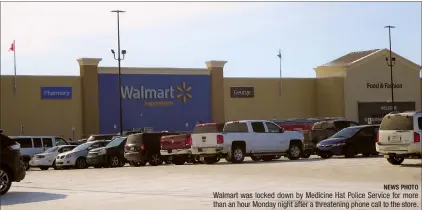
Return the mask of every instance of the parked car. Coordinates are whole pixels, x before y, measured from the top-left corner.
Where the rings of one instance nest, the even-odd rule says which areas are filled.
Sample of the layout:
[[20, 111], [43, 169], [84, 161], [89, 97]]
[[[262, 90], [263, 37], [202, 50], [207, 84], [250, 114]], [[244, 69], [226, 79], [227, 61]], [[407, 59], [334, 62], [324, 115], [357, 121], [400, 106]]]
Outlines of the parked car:
[[113, 139], [113, 137], [119, 136], [115, 134], [99, 134], [97, 135], [92, 135], [85, 141], [88, 142], [100, 140], [109, 140]]
[[321, 120], [315, 123], [310, 131], [302, 131], [305, 137], [304, 144], [304, 152], [301, 158], [309, 158], [312, 154], [317, 154], [318, 150], [316, 146], [320, 141], [327, 139], [336, 133], [345, 128], [359, 125], [355, 122], [342, 119], [329, 119], [327, 120]]
[[160, 141], [161, 147], [160, 153], [162, 157], [168, 157], [163, 159], [168, 159], [169, 161], [170, 162], [176, 165], [182, 165], [186, 162], [196, 162], [195, 157], [191, 155], [191, 134], [178, 134], [180, 135], [176, 135], [162, 136]]
[[53, 169], [59, 169], [56, 167], [56, 163], [55, 161], [58, 155], [62, 153], [70, 151], [77, 147], [77, 145], [59, 145], [61, 146], [56, 146], [49, 149], [42, 153], [37, 154], [33, 156], [29, 163], [30, 167], [36, 167], [41, 169], [42, 170], [47, 170], [51, 167], [55, 168]]
[[20, 150], [26, 170], [29, 170], [30, 167], [29, 162], [34, 155], [37, 154], [44, 152], [49, 149], [55, 146], [66, 145], [70, 145], [67, 141], [60, 137], [50, 136], [11, 136], [10, 138], [14, 140], [20, 144]]
[[124, 148], [126, 143], [127, 137], [120, 137], [113, 140], [104, 147], [102, 147], [90, 150], [87, 156], [87, 162], [89, 166], [94, 166], [95, 168], [108, 167], [120, 167], [124, 166], [127, 162], [127, 161], [124, 157]]
[[318, 143], [317, 146], [320, 157], [324, 158], [329, 158], [335, 155], [343, 155], [347, 158], [352, 158], [358, 154], [362, 154], [363, 156], [378, 155], [375, 146], [377, 136], [379, 128], [379, 125], [362, 125], [360, 126], [354, 126], [343, 129], [329, 138]]
[[316, 122], [313, 126], [311, 132], [311, 138], [312, 142], [317, 143], [330, 137], [341, 130], [348, 127], [360, 125], [357, 123], [352, 121], [342, 120], [327, 120], [329, 121], [324, 121]]
[[86, 161], [86, 157], [87, 157], [89, 151], [96, 148], [103, 147], [108, 144], [111, 140], [96, 140], [98, 141], [93, 141], [82, 144], [78, 146], [72, 150], [61, 154], [57, 156], [56, 161], [56, 167], [59, 168], [71, 168], [73, 167], [77, 169], [82, 169], [88, 167], [88, 165]]
[[152, 166], [156, 166], [167, 160], [160, 156], [160, 141], [162, 136], [174, 135], [178, 135], [180, 133], [166, 132], [149, 132], [147, 133], [143, 133], [128, 135], [125, 147], [125, 151], [124, 156], [129, 162], [131, 166], [144, 166], [148, 162]]
[[406, 159], [413, 158], [421, 158], [422, 154], [421, 138], [422, 134], [422, 111], [412, 111], [410, 112], [394, 112], [387, 115], [382, 119], [376, 145], [376, 150], [384, 155], [384, 156], [390, 164], [399, 165]]
[[208, 164], [216, 163], [217, 158], [222, 156], [232, 163], [242, 163], [246, 156], [250, 156], [254, 161], [258, 161], [262, 160], [267, 161], [273, 160], [277, 155], [285, 156], [292, 160], [300, 158], [302, 151], [304, 135], [299, 132], [293, 131], [285, 131], [273, 122], [262, 120], [244, 120], [240, 121], [233, 121], [225, 123], [222, 133], [210, 133], [192, 134], [192, 155], [198, 155]]
[[7, 136], [3, 134], [3, 130], [0, 129], [0, 195], [6, 194], [9, 190], [13, 182], [19, 182], [25, 178], [25, 166], [21, 160], [20, 145], [15, 141]]

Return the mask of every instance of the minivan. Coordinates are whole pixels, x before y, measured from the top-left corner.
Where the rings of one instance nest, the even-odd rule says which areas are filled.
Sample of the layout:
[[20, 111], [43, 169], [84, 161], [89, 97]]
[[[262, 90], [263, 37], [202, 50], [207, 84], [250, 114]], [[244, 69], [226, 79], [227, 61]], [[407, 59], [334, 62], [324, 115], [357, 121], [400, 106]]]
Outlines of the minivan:
[[22, 157], [26, 170], [29, 170], [30, 167], [29, 163], [32, 157], [37, 154], [44, 152], [49, 149], [56, 146], [65, 145], [69, 145], [69, 143], [61, 137], [51, 136], [10, 136], [10, 138], [20, 144], [20, 150]]

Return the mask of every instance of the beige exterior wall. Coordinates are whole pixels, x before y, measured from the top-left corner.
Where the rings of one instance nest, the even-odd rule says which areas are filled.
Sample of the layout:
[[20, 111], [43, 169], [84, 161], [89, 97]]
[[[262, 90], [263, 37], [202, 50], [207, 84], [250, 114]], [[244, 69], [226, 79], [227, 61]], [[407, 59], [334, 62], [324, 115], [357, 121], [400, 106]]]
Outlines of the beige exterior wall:
[[344, 89], [344, 77], [333, 77], [331, 78], [320, 78], [316, 79], [316, 91], [315, 95], [316, 103], [315, 105], [317, 109], [316, 114], [317, 117], [344, 117], [345, 115], [344, 104], [345, 100]]
[[[384, 102], [391, 101], [391, 89], [387, 88], [367, 88], [367, 83], [390, 83], [390, 70], [386, 63], [385, 58], [387, 54], [380, 53], [379, 55], [373, 56], [347, 70], [344, 87], [345, 103], [345, 117], [348, 119], [358, 121], [358, 102]], [[398, 56], [396, 56], [396, 62], [393, 71], [394, 83], [402, 84], [402, 88], [398, 88], [394, 90], [394, 97], [397, 102], [401, 101], [404, 102], [412, 101], [416, 102], [416, 109], [421, 110], [421, 80], [419, 74], [420, 71], [409, 63], [409, 62]]]
[[[345, 117], [351, 120], [358, 121], [358, 102], [386, 102], [391, 100], [391, 93], [389, 88], [367, 88], [367, 83], [390, 83], [390, 72], [385, 60], [386, 52], [381, 52], [355, 63], [350, 68], [336, 67], [319, 67], [315, 69], [318, 78], [283, 78], [282, 83], [282, 92], [280, 96], [280, 78], [223, 78], [225, 61], [206, 61], [207, 68], [186, 69], [176, 68], [122, 68], [122, 74], [193, 74], [210, 75], [211, 83], [211, 114], [214, 122], [220, 122], [228, 120], [321, 117]], [[88, 135], [99, 132], [98, 93], [98, 74], [117, 73], [117, 67], [97, 67], [101, 59], [89, 58], [78, 59], [80, 66], [80, 77], [58, 76], [17, 76], [17, 94], [13, 95], [13, 76], [0, 76], [0, 128], [4, 129], [8, 135], [21, 135], [21, 125], [24, 125], [24, 135], [62, 135], [66, 138], [72, 137], [72, 126], [75, 126], [75, 138], [80, 138], [82, 134]], [[394, 83], [402, 84], [402, 88], [395, 89], [395, 101], [415, 101], [417, 110], [421, 110], [422, 98], [422, 80], [420, 76], [420, 67], [395, 54], [396, 60], [394, 68]], [[72, 99], [62, 100], [41, 100], [41, 86], [72, 86]], [[230, 87], [254, 87], [254, 98], [231, 98]]]
[[[316, 116], [316, 108], [315, 104], [316, 98], [315, 79], [297, 78], [288, 78], [282, 80], [282, 85], [283, 92], [280, 97], [280, 79], [254, 78], [225, 78], [224, 83], [225, 119], [228, 120], [255, 119], [263, 119], [305, 117], [312, 117]], [[230, 93], [230, 87], [237, 87], [235, 86], [254, 87], [254, 98], [231, 98]]]
[[[13, 76], [1, 76], [0, 87], [0, 127], [6, 131], [8, 135], [21, 135], [21, 125], [24, 125], [24, 135], [63, 135], [66, 139], [72, 136], [72, 126], [75, 126], [75, 138], [81, 137], [82, 125], [81, 94], [81, 82], [79, 77], [63, 76], [17, 76], [17, 91], [15, 96], [13, 90]], [[72, 99], [60, 100], [41, 100], [41, 86], [72, 86]]]

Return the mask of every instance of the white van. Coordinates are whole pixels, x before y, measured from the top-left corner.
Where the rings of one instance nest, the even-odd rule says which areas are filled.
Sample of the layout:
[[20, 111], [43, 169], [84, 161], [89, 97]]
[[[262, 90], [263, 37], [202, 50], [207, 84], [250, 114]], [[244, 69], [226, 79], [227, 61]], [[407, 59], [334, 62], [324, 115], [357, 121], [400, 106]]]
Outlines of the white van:
[[20, 144], [20, 150], [23, 160], [24, 163], [27, 170], [30, 168], [29, 163], [29, 162], [34, 155], [41, 153], [55, 146], [65, 145], [69, 145], [67, 141], [60, 137], [50, 136], [9, 136], [10, 138], [15, 140], [16, 142]]
[[385, 116], [382, 120], [378, 134], [376, 146], [377, 152], [384, 154], [384, 157], [387, 158], [388, 162], [394, 165], [400, 165], [405, 159], [412, 158], [421, 158], [422, 152], [421, 144], [422, 128], [422, 111], [410, 111], [408, 112], [393, 112]]

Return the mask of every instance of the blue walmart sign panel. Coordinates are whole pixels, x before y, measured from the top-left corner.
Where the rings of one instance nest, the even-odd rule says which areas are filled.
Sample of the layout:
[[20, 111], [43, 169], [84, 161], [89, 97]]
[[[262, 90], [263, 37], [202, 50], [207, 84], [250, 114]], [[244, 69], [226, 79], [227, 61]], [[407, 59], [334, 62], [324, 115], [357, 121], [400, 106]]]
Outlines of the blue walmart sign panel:
[[[207, 75], [144, 75], [136, 74], [130, 75], [126, 74], [121, 76], [122, 80], [122, 85], [121, 89], [123, 100], [122, 104], [123, 110], [123, 124], [124, 130], [135, 128], [147, 127], [151, 127], [155, 130], [186, 131], [192, 130], [197, 121], [207, 122], [211, 122], [211, 102], [210, 77]], [[119, 132], [119, 102], [118, 75], [112, 74], [99, 74], [99, 97], [100, 129], [100, 133], [115, 133]], [[116, 125], [117, 129], [113, 127]]]
[[72, 87], [41, 87], [41, 99], [72, 99]]

